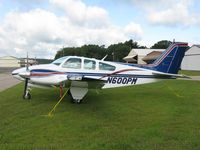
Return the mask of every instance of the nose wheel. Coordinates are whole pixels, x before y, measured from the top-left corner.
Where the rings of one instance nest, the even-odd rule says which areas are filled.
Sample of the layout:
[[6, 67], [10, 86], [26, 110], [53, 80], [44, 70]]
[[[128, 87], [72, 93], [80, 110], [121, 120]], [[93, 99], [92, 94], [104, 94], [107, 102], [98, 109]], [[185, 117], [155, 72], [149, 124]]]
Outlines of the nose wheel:
[[26, 91], [25, 95], [24, 93], [23, 95], [23, 99], [31, 99], [31, 95], [29, 91]]

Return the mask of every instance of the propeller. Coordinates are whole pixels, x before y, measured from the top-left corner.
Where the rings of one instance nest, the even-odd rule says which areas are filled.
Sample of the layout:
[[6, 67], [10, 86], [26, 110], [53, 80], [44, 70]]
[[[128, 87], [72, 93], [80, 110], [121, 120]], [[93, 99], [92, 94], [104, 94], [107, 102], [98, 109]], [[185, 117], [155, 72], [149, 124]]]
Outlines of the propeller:
[[28, 58], [28, 53], [27, 51], [27, 55], [26, 62], [27, 60], [26, 65], [27, 63], [26, 67], [26, 71], [29, 71], [29, 67], [28, 69], [29, 65], [28, 60], [29, 56]]
[[26, 71], [27, 72], [21, 73], [21, 77], [22, 75], [25, 79], [24, 91], [23, 96], [24, 99], [30, 99], [31, 97], [31, 96], [28, 90], [28, 82], [30, 74], [29, 67], [29, 65], [28, 58], [29, 60], [28, 53], [27, 51], [26, 65]]

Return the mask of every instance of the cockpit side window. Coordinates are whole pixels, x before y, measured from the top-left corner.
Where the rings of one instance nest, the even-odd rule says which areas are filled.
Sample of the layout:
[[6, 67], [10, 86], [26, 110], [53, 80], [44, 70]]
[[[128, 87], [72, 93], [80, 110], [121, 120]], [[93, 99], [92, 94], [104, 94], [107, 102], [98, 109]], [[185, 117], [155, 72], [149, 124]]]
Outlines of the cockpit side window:
[[84, 62], [84, 69], [95, 70], [96, 66], [96, 61], [87, 59], [85, 59]]
[[109, 64], [99, 62], [99, 70], [104, 70], [113, 71], [117, 68], [116, 67]]
[[60, 58], [52, 62], [52, 64], [60, 66], [59, 65], [68, 57], [63, 57], [61, 58]]
[[81, 69], [81, 59], [77, 58], [70, 58], [61, 66], [64, 68], [78, 69]]

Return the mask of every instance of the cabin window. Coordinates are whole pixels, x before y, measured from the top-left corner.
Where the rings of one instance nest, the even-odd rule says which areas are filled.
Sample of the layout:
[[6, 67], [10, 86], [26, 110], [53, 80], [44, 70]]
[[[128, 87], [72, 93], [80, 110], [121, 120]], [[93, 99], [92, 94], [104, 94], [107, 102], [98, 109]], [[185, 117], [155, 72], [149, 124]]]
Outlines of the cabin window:
[[117, 68], [116, 67], [108, 64], [102, 63], [100, 61], [99, 66], [99, 70], [104, 70], [113, 71]]
[[77, 69], [81, 69], [81, 59], [77, 58], [69, 58], [63, 65], [62, 67], [67, 68]]
[[94, 60], [90, 60], [86, 59], [84, 61], [84, 69], [95, 70], [96, 66], [96, 62]]

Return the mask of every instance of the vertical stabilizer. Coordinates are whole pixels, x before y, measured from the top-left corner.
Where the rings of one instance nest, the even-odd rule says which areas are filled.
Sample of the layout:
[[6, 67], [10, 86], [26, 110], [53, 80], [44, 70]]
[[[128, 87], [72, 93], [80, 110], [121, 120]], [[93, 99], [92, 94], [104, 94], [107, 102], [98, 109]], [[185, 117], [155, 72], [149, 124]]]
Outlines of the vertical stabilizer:
[[181, 64], [183, 58], [185, 54], [185, 52], [188, 47], [188, 43], [174, 43], [170, 45], [153, 63], [148, 66], [154, 70], [166, 73], [177, 74]]

